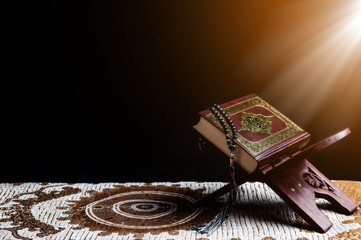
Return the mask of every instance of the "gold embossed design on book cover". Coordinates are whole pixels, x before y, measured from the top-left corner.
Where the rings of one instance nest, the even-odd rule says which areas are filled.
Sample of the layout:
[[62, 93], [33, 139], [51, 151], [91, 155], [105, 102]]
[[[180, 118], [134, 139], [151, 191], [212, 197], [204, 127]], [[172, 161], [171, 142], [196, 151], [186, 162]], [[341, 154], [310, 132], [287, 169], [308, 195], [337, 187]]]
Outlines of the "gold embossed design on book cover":
[[242, 112], [242, 126], [241, 130], [248, 130], [254, 132], [258, 132], [271, 134], [272, 126], [271, 127], [272, 123], [270, 119], [274, 116], [267, 116], [260, 114], [256, 114], [252, 113]]
[[[294, 135], [303, 131], [302, 129], [277, 110], [257, 96], [224, 108], [225, 112], [230, 116], [237, 128], [237, 141], [247, 148], [251, 153], [255, 155]], [[242, 137], [241, 131], [250, 131], [251, 134], [260, 136], [258, 140], [254, 141], [246, 138], [244, 133]], [[273, 129], [272, 126], [271, 119], [281, 122], [285, 126], [281, 129]], [[216, 117], [212, 113], [205, 116], [220, 126], [222, 128]], [[263, 110], [269, 114], [252, 113], [251, 110], [257, 108], [263, 108]], [[248, 119], [244, 118], [248, 117]]]

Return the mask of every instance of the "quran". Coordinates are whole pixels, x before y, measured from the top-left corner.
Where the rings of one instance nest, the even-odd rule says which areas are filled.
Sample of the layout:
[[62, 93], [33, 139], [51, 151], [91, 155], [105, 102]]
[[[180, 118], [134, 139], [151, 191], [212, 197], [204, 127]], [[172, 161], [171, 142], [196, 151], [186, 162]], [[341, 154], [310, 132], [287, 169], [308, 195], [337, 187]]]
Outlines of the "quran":
[[[205, 225], [194, 226], [193, 229], [201, 233], [207, 233], [221, 224], [229, 215], [235, 202], [238, 186], [249, 181], [257, 181], [265, 183], [277, 194], [316, 231], [322, 233], [326, 232], [332, 227], [332, 223], [322, 212], [315, 203], [315, 198], [323, 198], [329, 201], [339, 213], [350, 214], [356, 211], [357, 205], [344, 193], [314, 166], [306, 158], [330, 146], [350, 134], [350, 129], [346, 128], [307, 147], [311, 135], [263, 99], [255, 94], [251, 94], [236, 99], [199, 112], [200, 120], [193, 128], [199, 133], [201, 139], [205, 139], [230, 158], [230, 170], [232, 182], [196, 202], [195, 206], [199, 206], [223, 195], [229, 193], [227, 202], [222, 209], [221, 213], [211, 222]], [[235, 179], [233, 161], [245, 171], [240, 178]], [[230, 145], [230, 131], [232, 141]]]
[[[233, 121], [238, 131], [237, 138], [237, 147], [235, 151], [235, 161], [245, 170], [249, 173], [253, 172], [257, 166], [261, 167], [283, 155], [288, 152], [292, 152], [297, 150], [306, 145], [310, 139], [310, 134], [305, 131], [261, 98], [255, 94], [250, 95], [236, 99], [221, 105]], [[230, 154], [224, 139], [224, 133], [214, 115], [208, 110], [200, 112], [201, 119], [198, 124], [193, 127], [205, 138], [225, 154]]]

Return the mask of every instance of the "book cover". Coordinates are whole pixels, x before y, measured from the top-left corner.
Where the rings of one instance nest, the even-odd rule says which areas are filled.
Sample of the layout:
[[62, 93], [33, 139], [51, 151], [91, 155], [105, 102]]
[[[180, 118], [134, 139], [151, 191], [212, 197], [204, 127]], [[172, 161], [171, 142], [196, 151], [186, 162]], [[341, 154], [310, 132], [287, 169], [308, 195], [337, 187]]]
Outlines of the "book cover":
[[[237, 144], [256, 161], [258, 166], [263, 165], [274, 159], [291, 152], [296, 151], [307, 144], [310, 138], [310, 134], [308, 133], [264, 100], [255, 94], [251, 94], [244, 97], [239, 98], [220, 105], [230, 117], [234, 124], [237, 130]], [[204, 110], [199, 114], [220, 131], [224, 134], [224, 129], [210, 110]], [[215, 141], [209, 138], [219, 138], [219, 135], [210, 135], [195, 125], [195, 129], [213, 143]]]

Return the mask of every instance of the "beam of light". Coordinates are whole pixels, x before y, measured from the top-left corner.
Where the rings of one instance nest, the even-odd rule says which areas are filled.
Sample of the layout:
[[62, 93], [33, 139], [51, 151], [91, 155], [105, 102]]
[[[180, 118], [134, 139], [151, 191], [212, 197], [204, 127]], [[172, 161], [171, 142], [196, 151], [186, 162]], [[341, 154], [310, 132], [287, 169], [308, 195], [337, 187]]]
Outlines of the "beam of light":
[[357, 1], [342, 1], [343, 7], [336, 10], [330, 13], [328, 25], [316, 33], [309, 37], [301, 44], [297, 46], [290, 52], [288, 57], [293, 60], [285, 63], [273, 80], [259, 94], [267, 99], [272, 99], [278, 102], [274, 104], [284, 111], [289, 113], [293, 113], [293, 117], [302, 125], [307, 125], [314, 118], [317, 113], [327, 102], [331, 98], [339, 97], [351, 85], [356, 86], [348, 94], [361, 96], [361, 88], [357, 88], [361, 79], [354, 78], [354, 73], [360, 65], [361, 59], [361, 0]]

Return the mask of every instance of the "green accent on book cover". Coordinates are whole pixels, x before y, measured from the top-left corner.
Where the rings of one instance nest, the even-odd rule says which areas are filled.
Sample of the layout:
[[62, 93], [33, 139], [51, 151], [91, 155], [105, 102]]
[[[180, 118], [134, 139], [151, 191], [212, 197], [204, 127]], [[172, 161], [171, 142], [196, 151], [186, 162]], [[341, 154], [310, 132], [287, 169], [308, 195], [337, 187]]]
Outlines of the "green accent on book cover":
[[[237, 132], [237, 141], [249, 150], [252, 154], [256, 155], [261, 152], [290, 137], [298, 133], [304, 131], [294, 123], [281, 113], [260, 98], [256, 97], [235, 104], [228, 107], [224, 108], [225, 112], [230, 116], [242, 112], [242, 128], [238, 130], [247, 130], [255, 132], [268, 133], [270, 135], [261, 140], [257, 142], [250, 141], [246, 139]], [[244, 111], [252, 107], [256, 107], [256, 106], [265, 108], [269, 111], [275, 116], [282, 120], [286, 124], [286, 128], [273, 134], [271, 132], [271, 120], [272, 116], [265, 116], [261, 114], [246, 113]], [[221, 125], [215, 116], [211, 113], [206, 116], [207, 117], [221, 127]], [[245, 120], [248, 116], [249, 118]]]

